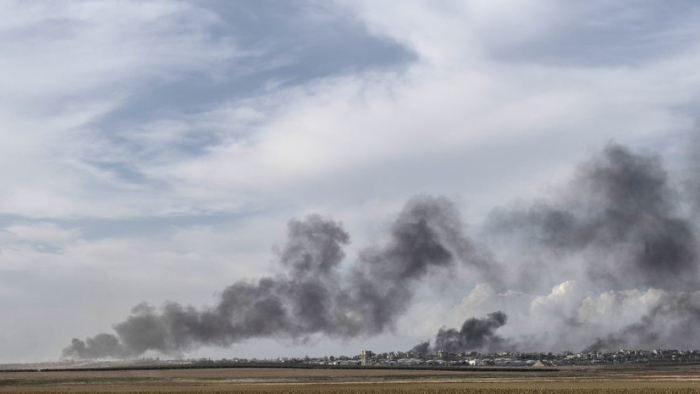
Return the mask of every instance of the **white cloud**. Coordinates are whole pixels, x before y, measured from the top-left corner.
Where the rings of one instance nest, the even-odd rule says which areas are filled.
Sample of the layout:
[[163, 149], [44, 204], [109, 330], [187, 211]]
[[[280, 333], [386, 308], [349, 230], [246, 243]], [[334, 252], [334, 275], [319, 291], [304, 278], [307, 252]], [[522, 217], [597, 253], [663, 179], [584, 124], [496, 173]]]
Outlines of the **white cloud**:
[[661, 298], [666, 293], [661, 290], [651, 288], [646, 291], [635, 290], [619, 291], [610, 291], [599, 294], [586, 297], [581, 303], [577, 311], [578, 315], [577, 317], [580, 321], [595, 325], [604, 326], [612, 332], [622, 329], [624, 325], [628, 324], [637, 320], [647, 312], [651, 306], [657, 305]]
[[[201, 155], [174, 158], [156, 163], [145, 163], [139, 168], [152, 179], [164, 180], [182, 195], [197, 192], [192, 198], [225, 209], [236, 209], [249, 203], [276, 205], [281, 202], [303, 206], [325, 200], [341, 199], [359, 189], [365, 190], [362, 200], [380, 193], [391, 199], [426, 190], [468, 197], [485, 209], [511, 198], [505, 195], [509, 176], [526, 187], [561, 173], [562, 162], [549, 158], [582, 156], [589, 150], [613, 139], [623, 142], [656, 139], [668, 132], [691, 129], [694, 115], [677, 111], [678, 106], [698, 96], [697, 48], [638, 67], [568, 67], [503, 63], [483, 55], [467, 55], [433, 63], [431, 50], [458, 53], [464, 42], [478, 41], [492, 18], [503, 18], [502, 13], [475, 4], [472, 10], [454, 11], [453, 6], [435, 7], [416, 2], [387, 14], [387, 3], [373, 2], [355, 7], [371, 29], [404, 43], [408, 39], [424, 59], [404, 71], [368, 72], [326, 78], [297, 87], [279, 89], [242, 101], [232, 101], [191, 121], [185, 128], [195, 130], [204, 122], [224, 138]], [[464, 157], [453, 161], [458, 168], [474, 150], [487, 148], [496, 156], [504, 145], [538, 139], [544, 143], [525, 155], [529, 172], [505, 156], [497, 166], [469, 167], [454, 170], [465, 180], [455, 182], [455, 173], [413, 170], [448, 157]], [[553, 9], [545, 7], [526, 19], [528, 25], [547, 24]], [[471, 172], [489, 181], [485, 193], [468, 186]], [[466, 27], [461, 14], [474, 14], [481, 24], [479, 35]], [[233, 113], [254, 113], [254, 121], [241, 123]], [[454, 26], [459, 32], [442, 39], [443, 25]], [[539, 27], [529, 34], [542, 37]], [[228, 198], [236, 204], [219, 205]], [[181, 123], [170, 129], [180, 131]]]
[[[650, 288], [644, 291], [636, 289], [615, 291], [611, 290], [598, 293], [592, 292], [585, 283], [579, 283], [573, 280], [563, 282], [553, 287], [548, 294], [540, 295], [511, 291], [500, 293], [487, 284], [479, 284], [462, 300], [460, 305], [442, 315], [442, 320], [438, 317], [434, 321], [450, 321], [450, 327], [460, 327], [463, 321], [471, 317], [482, 318], [488, 314], [500, 310], [508, 315], [508, 323], [498, 331], [499, 335], [515, 340], [525, 350], [540, 350], [545, 349], [581, 351], [600, 337], [604, 337], [611, 333], [616, 333], [629, 324], [637, 322], [652, 308], [656, 306], [666, 293], [661, 290]], [[434, 335], [438, 327], [432, 327]]]
[[[35, 99], [28, 91], [40, 92], [40, 113], [8, 116], [3, 125], [14, 141], [4, 147], [0, 171], [13, 177], [12, 186], [0, 193], [0, 210], [32, 216], [80, 216], [113, 217], [163, 215], [209, 211], [234, 211], [283, 203], [301, 207], [365, 191], [354, 204], [383, 193], [389, 200], [424, 191], [463, 196], [482, 210], [509, 199], [509, 183], [526, 187], [561, 171], [555, 156], [574, 157], [613, 138], [623, 142], [693, 127], [693, 118], [676, 109], [697, 96], [699, 79], [697, 48], [633, 68], [541, 65], [501, 62], [479, 47], [540, 40], [562, 28], [560, 20], [571, 16], [554, 3], [542, 2], [526, 7], [513, 3], [414, 2], [398, 9], [388, 1], [341, 4], [364, 21], [371, 32], [410, 46], [421, 58], [406, 70], [366, 71], [318, 79], [301, 85], [260, 90], [257, 95], [231, 100], [189, 113], [163, 112], [144, 122], [127, 122], [118, 130], [100, 130], [95, 120], [113, 114], [138, 92], [187, 77], [187, 71], [214, 75], [223, 64], [252, 54], [238, 49], [229, 38], [214, 37], [209, 29], [223, 23], [218, 15], [189, 3], [169, 2], [135, 3], [127, 7], [110, 2], [60, 5], [46, 3], [9, 11], [23, 16], [7, 24], [0, 35], [38, 42], [38, 48], [8, 56], [10, 73], [0, 78], [15, 95], [12, 105]], [[517, 159], [528, 161], [528, 172], [507, 158], [476, 168], [465, 160], [477, 150], [496, 158], [502, 146], [528, 140], [555, 141]], [[420, 168], [450, 157], [464, 181], [455, 183], [455, 173]], [[117, 169], [96, 166], [97, 161], [124, 167], [143, 178], [142, 183], [123, 178]], [[193, 145], [198, 137], [212, 140], [196, 154], [182, 152], [179, 147]], [[19, 32], [46, 29], [49, 24], [61, 34], [24, 37]], [[12, 88], [20, 80], [38, 81], [36, 89]], [[471, 186], [477, 174], [483, 183], [477, 191]]]
[[218, 63], [237, 55], [235, 48], [228, 43], [212, 43], [208, 27], [221, 22], [217, 15], [187, 3], [174, 1], [132, 2], [107, 1], [103, 2], [58, 3], [42, 2], [29, 4], [19, 3], [4, 3], [3, 14], [13, 18], [4, 18], [0, 34], [12, 40], [5, 42], [5, 55], [1, 62], [5, 75], [0, 80], [0, 88], [18, 98], [45, 100], [94, 93], [100, 88], [134, 89], [145, 76], [167, 81], [180, 72], [195, 70], [207, 71]]
[[[112, 177], [85, 164], [85, 159], [118, 155], [119, 148], [107, 142], [109, 136], [94, 128], [94, 122], [118, 109], [140, 91], [183, 77], [187, 72], [214, 73], [224, 64], [246, 55], [226, 38], [213, 38], [208, 29], [222, 22], [216, 14], [183, 2], [113, 2], [52, 3], [5, 3], [1, 6], [0, 31], [4, 56], [0, 60], [0, 89], [3, 93], [1, 123], [4, 143], [0, 149], [0, 173], [7, 182], [0, 195], [0, 212], [37, 217], [48, 216], [123, 216], [143, 212], [143, 195], [130, 195], [133, 191]], [[99, 189], [115, 188], [126, 202], [120, 206], [103, 200]]]
[[71, 228], [69, 229], [63, 228], [54, 223], [46, 222], [40, 222], [38, 223], [32, 223], [16, 224], [6, 227], [4, 230], [12, 235], [19, 241], [25, 241], [42, 245], [57, 246], [62, 247], [75, 241], [82, 235], [80, 229]]

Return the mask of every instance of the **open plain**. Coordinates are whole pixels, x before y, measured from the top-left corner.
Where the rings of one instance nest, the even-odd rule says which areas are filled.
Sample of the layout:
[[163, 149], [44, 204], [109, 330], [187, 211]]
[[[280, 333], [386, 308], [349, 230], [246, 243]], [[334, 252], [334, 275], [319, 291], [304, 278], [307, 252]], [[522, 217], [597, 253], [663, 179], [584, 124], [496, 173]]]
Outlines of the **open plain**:
[[491, 393], [700, 393], [700, 366], [685, 367], [641, 368], [609, 368], [561, 369], [557, 371], [532, 370], [514, 371], [466, 371], [383, 369], [308, 369], [283, 368], [224, 368], [208, 369], [120, 370], [9, 372], [0, 372], [0, 393], [251, 393]]

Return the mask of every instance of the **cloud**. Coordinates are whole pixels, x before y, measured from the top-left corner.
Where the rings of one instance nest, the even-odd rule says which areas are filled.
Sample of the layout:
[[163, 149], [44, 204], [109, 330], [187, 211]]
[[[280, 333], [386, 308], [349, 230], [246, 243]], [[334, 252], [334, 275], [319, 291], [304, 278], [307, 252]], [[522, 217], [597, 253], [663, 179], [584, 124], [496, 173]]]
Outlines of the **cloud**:
[[[388, 2], [371, 2], [304, 8], [299, 12], [321, 29], [347, 11], [352, 21], [360, 21], [376, 41], [400, 43], [418, 55], [417, 61], [398, 64], [396, 68], [367, 68], [328, 73], [294, 84], [273, 84], [271, 89], [246, 90], [247, 95], [222, 94], [197, 106], [162, 108], [147, 100], [151, 91], [192, 81], [235, 80], [252, 59], [263, 65], [275, 62], [266, 49], [252, 49], [240, 31], [227, 31], [228, 15], [223, 7], [199, 7], [196, 3], [158, 2], [125, 6], [107, 2], [70, 5], [5, 5], [21, 17], [1, 31], [16, 47], [36, 41], [31, 51], [11, 52], [5, 83], [17, 92], [9, 107], [33, 99], [30, 90], [11, 87], [18, 80], [34, 80], [41, 99], [30, 107], [42, 112], [6, 117], [6, 128], [17, 137], [7, 148], [4, 169], [23, 168], [0, 200], [0, 210], [34, 216], [74, 216], [117, 217], [241, 211], [280, 204], [279, 194], [296, 207], [339, 198], [363, 187], [368, 195], [383, 191], [395, 199], [426, 191], [416, 186], [430, 182], [432, 190], [456, 194], [474, 193], [464, 182], [456, 185], [440, 160], [450, 158], [454, 166], [474, 165], [464, 160], [476, 150], [498, 151], [499, 142], [560, 140], [562, 131], [575, 137], [535, 147], [540, 152], [523, 157], [538, 169], [519, 178], [537, 180], [552, 174], [545, 157], [580, 153], [580, 147], [598, 144], [613, 136], [622, 141], [690, 127], [692, 117], [675, 110], [697, 91], [697, 55], [692, 46], [636, 68], [570, 66], [524, 63], [516, 66], [492, 56], [489, 47], [544, 40], [565, 28], [558, 21], [569, 17], [561, 7], [545, 1], [524, 9], [512, 3], [415, 3], [387, 13]], [[482, 168], [487, 179], [507, 176], [512, 166], [491, 164]], [[405, 180], [401, 173], [425, 163], [439, 168], [416, 173], [422, 181]], [[136, 104], [154, 109], [148, 116], [138, 112]], [[23, 31], [43, 32], [54, 29], [56, 34], [22, 35]], [[104, 201], [106, 195], [118, 195], [119, 205]], [[49, 63], [56, 66], [38, 71], [35, 65]], [[324, 190], [317, 198], [309, 190]], [[266, 82], [280, 80], [272, 73]], [[503, 188], [492, 182], [487, 187]]]
[[11, 234], [16, 241], [24, 242], [28, 242], [32, 244], [36, 244], [41, 247], [45, 246], [62, 247], [72, 243], [81, 238], [81, 230], [73, 228], [71, 229], [62, 228], [55, 223], [47, 222], [39, 222], [37, 223], [32, 223], [16, 224], [9, 226], [4, 229], [7, 233]]
[[[582, 284], [575, 281], [567, 281], [553, 287], [548, 294], [542, 295], [506, 291], [501, 293], [495, 291], [489, 284], [479, 284], [464, 298], [459, 306], [447, 313], [451, 316], [483, 316], [485, 311], [502, 310], [508, 317], [508, 323], [498, 331], [499, 335], [508, 340], [510, 346], [516, 346], [523, 351], [540, 351], [547, 349], [560, 352], [565, 350], [580, 351], [589, 346], [598, 337], [604, 337], [609, 333], [621, 331], [631, 322], [636, 322], [643, 316], [658, 307], [662, 306], [669, 294], [662, 290], [651, 288], [645, 291], [633, 290], [594, 292]], [[647, 348], [652, 344], [639, 343], [635, 346]], [[664, 326], [663, 319], [654, 322], [660, 327]], [[669, 343], [670, 338], [664, 338]]]
[[[621, 140], [654, 140], [670, 130], [686, 130], [693, 126], [693, 114], [678, 111], [676, 106], [693, 98], [698, 82], [693, 66], [699, 62], [693, 47], [635, 68], [546, 65], [527, 63], [514, 65], [479, 52], [435, 62], [431, 50], [454, 55], [485, 35], [497, 35], [495, 31], [473, 32], [464, 18], [482, 21], [484, 31], [490, 20], [502, 18], [504, 10], [518, 14], [504, 5], [498, 10], [481, 10], [479, 5], [462, 8], [456, 4], [436, 8], [417, 2], [380, 20], [376, 15], [385, 15], [386, 3], [374, 2], [356, 6], [343, 4], [363, 18], [370, 31], [404, 44], [420, 55], [419, 60], [402, 70], [373, 70], [322, 78], [299, 86], [285, 87], [240, 101], [229, 101], [214, 111], [198, 114], [211, 125], [225, 125], [226, 115], [241, 112], [255, 114], [255, 120], [242, 126], [234, 117], [218, 132], [220, 140], [200, 154], [142, 166], [141, 170], [151, 178], [164, 180], [179, 193], [200, 191], [197, 197], [218, 206], [227, 197], [245, 206], [247, 201], [270, 205], [279, 203], [274, 197], [284, 192], [285, 201], [301, 205], [350, 195], [360, 187], [369, 193], [406, 194], [422, 192], [416, 185], [472, 196], [477, 193], [466, 181], [456, 184], [452, 181], [457, 173], [469, 180], [468, 171], [459, 171], [459, 166], [475, 165], [464, 158], [480, 148], [489, 149], [496, 155], [505, 144], [530, 141], [533, 150], [522, 159], [541, 168], [520, 174], [519, 181], [547, 178], [553, 171], [545, 165], [546, 158], [581, 153], [581, 147], [602, 144], [612, 137]], [[559, 8], [542, 5], [527, 21], [528, 25], [544, 24], [543, 30], [555, 34], [560, 25], [546, 25]], [[484, 179], [499, 178], [518, 170], [516, 164], [490, 163], [481, 167]], [[448, 156], [452, 164], [421, 172], [420, 165], [435, 165]], [[408, 168], [422, 179], [419, 183], [400, 175]], [[452, 25], [456, 32], [447, 38], [439, 32]], [[531, 40], [540, 39], [544, 33], [533, 31]], [[196, 119], [189, 130], [200, 129]], [[487, 187], [504, 188], [492, 181]], [[309, 192], [322, 189], [323, 194]], [[230, 209], [242, 206], [231, 204]]]
[[[541, 184], [570, 178], [576, 162], [610, 141], [655, 149], [673, 164], [668, 172], [683, 166], [674, 154], [684, 142], [679, 136], [695, 127], [700, 76], [696, 6], [673, 3], [667, 12], [649, 1], [631, 5], [593, 2], [573, 6], [543, 0], [524, 6], [516, 2], [412, 2], [399, 8], [391, 2], [307, 2], [291, 5], [282, 12], [263, 3], [115, 2], [21, 2], [0, 4], [0, 37], [4, 55], [0, 62], [0, 127], [5, 138], [0, 150], [0, 208], [3, 280], [0, 291], [27, 308], [13, 315], [27, 329], [58, 302], [83, 301], [64, 310], [62, 336], [47, 346], [61, 347], [71, 335], [86, 336], [109, 328], [128, 308], [143, 300], [184, 299], [200, 306], [212, 297], [204, 283], [219, 288], [240, 278], [277, 274], [269, 263], [269, 245], [282, 242], [278, 223], [316, 211], [341, 218], [365, 245], [386, 232], [392, 215], [410, 195], [429, 193], [450, 196], [472, 225], [465, 235], [479, 234], [483, 220], [494, 206], [560, 192]], [[627, 307], [639, 313], [656, 301], [646, 284], [672, 291], [664, 276], [641, 275], [638, 288], [586, 288], [585, 255], [570, 256], [560, 269], [535, 270], [545, 257], [556, 266], [559, 256], [541, 254], [531, 243], [521, 250], [506, 242], [489, 257], [508, 263], [504, 281], [517, 284], [510, 290], [479, 284], [463, 302], [461, 314], [445, 318], [448, 327], [459, 327], [467, 317], [481, 318], [500, 309], [509, 316], [500, 336], [535, 315], [547, 322], [533, 326], [532, 337], [561, 348], [586, 342], [598, 331], [572, 333], [572, 339], [543, 337], [552, 324], [606, 324], [606, 317]], [[435, 298], [418, 290], [419, 306], [403, 319], [420, 323], [412, 333], [427, 340], [439, 329], [421, 316]], [[430, 314], [449, 310], [480, 278], [468, 277], [464, 289], [443, 289], [452, 298]], [[85, 298], [112, 302], [110, 311], [102, 312]], [[172, 279], [155, 287], [143, 279], [167, 275]], [[134, 288], [123, 302], [114, 297], [122, 288]], [[50, 343], [37, 333], [23, 343]], [[670, 226], [648, 227], [657, 235], [674, 228]], [[9, 354], [23, 355], [22, 345], [15, 345]]]
[[[117, 145], [113, 135], [103, 134], [95, 126], [98, 120], [115, 112], [140, 91], [181, 78], [190, 73], [213, 73], [225, 63], [243, 55], [229, 39], [213, 37], [209, 29], [221, 22], [217, 15], [182, 2], [125, 3], [121, 2], [83, 3], [72, 4], [34, 3], [6, 3], [2, 14], [14, 16], [0, 30], [0, 35], [5, 43], [0, 88], [3, 92], [2, 126], [8, 143], [3, 144], [0, 172], [7, 176], [8, 184], [0, 195], [0, 212], [36, 217], [87, 216], [123, 216], [140, 211], [138, 192], [108, 172], [88, 164], [91, 159], [124, 160], [123, 148]], [[120, 207], [105, 203], [102, 194], [109, 189], [127, 203]]]

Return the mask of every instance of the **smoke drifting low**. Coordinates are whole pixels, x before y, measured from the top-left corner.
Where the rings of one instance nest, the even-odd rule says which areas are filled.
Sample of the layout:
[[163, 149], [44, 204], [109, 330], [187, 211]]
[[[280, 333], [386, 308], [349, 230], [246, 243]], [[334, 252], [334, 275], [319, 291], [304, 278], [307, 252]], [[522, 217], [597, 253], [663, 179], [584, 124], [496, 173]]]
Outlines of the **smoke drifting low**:
[[673, 347], [687, 349], [696, 348], [698, 336], [696, 327], [700, 324], [700, 292], [683, 292], [675, 294], [665, 294], [659, 301], [649, 308], [648, 312], [638, 321], [628, 325], [618, 332], [609, 334], [605, 337], [597, 338], [585, 351], [594, 352], [604, 350], [627, 348], [663, 348], [672, 343]]
[[317, 215], [311, 215], [302, 220], [291, 220], [288, 227], [288, 239], [279, 256], [279, 262], [286, 270], [286, 274], [273, 278], [264, 278], [254, 282], [237, 282], [223, 291], [217, 305], [204, 311], [170, 302], [157, 309], [146, 304], [137, 305], [126, 320], [113, 326], [116, 334], [100, 334], [83, 341], [75, 338], [63, 353], [65, 357], [93, 358], [100, 357], [134, 357], [151, 350], [174, 355], [203, 345], [226, 346], [252, 338], [287, 338], [302, 342], [312, 334], [323, 334], [330, 337], [350, 338], [362, 335], [375, 335], [394, 328], [395, 320], [406, 311], [412, 301], [414, 290], [419, 281], [434, 272], [455, 269], [458, 263], [473, 267], [488, 280], [496, 278], [499, 267], [464, 235], [458, 212], [452, 203], [442, 198], [420, 197], [408, 202], [391, 229], [391, 235], [387, 245], [365, 249], [347, 273], [341, 274], [339, 267], [345, 256], [343, 248], [351, 240], [339, 222]]
[[[126, 320], [114, 326], [115, 334], [100, 334], [84, 341], [75, 338], [63, 354], [67, 357], [134, 357], [150, 350], [174, 355], [205, 345], [226, 346], [253, 338], [281, 338], [302, 343], [315, 333], [332, 338], [351, 338], [404, 329], [396, 324], [411, 306], [416, 289], [436, 273], [451, 273], [464, 267], [483, 284], [465, 290], [459, 317], [488, 316], [484, 318], [468, 318], [459, 329], [440, 329], [432, 347], [428, 341], [414, 347], [415, 352], [518, 349], [544, 351], [578, 349], [601, 350], [625, 347], [695, 347], [700, 337], [693, 329], [700, 323], [700, 286], [696, 219], [700, 180], [695, 173], [678, 182], [671, 179], [658, 156], [611, 144], [580, 166], [564, 189], [534, 203], [494, 209], [484, 224], [484, 239], [477, 242], [466, 237], [457, 207], [445, 198], [421, 197], [409, 201], [394, 223], [387, 243], [362, 250], [357, 261], [343, 263], [350, 238], [339, 222], [315, 214], [289, 222], [288, 239], [278, 256], [284, 274], [255, 281], [238, 281], [224, 290], [215, 306], [202, 310], [172, 302], [157, 308], [145, 304], [137, 305]], [[496, 243], [502, 265], [484, 245]]]

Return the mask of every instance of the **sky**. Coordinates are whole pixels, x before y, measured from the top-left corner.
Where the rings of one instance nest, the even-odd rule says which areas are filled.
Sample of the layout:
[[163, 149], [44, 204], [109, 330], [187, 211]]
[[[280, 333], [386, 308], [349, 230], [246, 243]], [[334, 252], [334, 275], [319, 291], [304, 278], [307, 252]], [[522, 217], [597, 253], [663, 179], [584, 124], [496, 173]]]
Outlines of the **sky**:
[[[416, 196], [445, 196], [461, 214], [462, 232], [485, 244], [497, 209], [554, 198], [595, 157], [614, 158], [618, 148], [662, 161], [672, 189], [685, 191], [683, 178], [692, 171], [685, 160], [698, 123], [697, 109], [700, 97], [700, 5], [692, 1], [420, 1], [359, 0], [353, 1], [83, 1], [63, 2], [18, 0], [0, 2], [0, 317], [0, 363], [57, 360], [72, 340], [110, 331], [144, 301], [157, 308], [168, 300], [206, 310], [232, 283], [285, 274], [279, 263], [290, 220], [316, 213], [339, 223], [350, 236], [340, 270], [362, 258], [365, 247], [384, 244], [405, 203]], [[195, 346], [180, 356], [221, 358], [356, 354], [365, 347], [379, 351], [406, 350], [444, 327], [458, 327], [464, 320], [503, 310], [513, 322], [538, 320], [561, 309], [576, 310], [576, 319], [602, 325], [613, 316], [624, 316], [610, 328], [582, 332], [575, 341], [541, 345], [559, 351], [635, 321], [670, 289], [641, 279], [626, 286], [605, 287], [576, 271], [564, 271], [527, 289], [512, 285], [502, 289], [467, 270], [451, 281], [438, 275], [434, 285], [416, 285], [414, 298], [393, 326], [379, 333], [342, 338], [316, 333], [304, 338], [257, 337], [223, 346]], [[504, 248], [490, 246], [498, 263], [510, 270], [525, 253], [511, 239]], [[501, 331], [504, 338], [536, 338], [550, 323], [523, 333], [506, 324]], [[622, 312], [604, 306], [621, 299]]]

